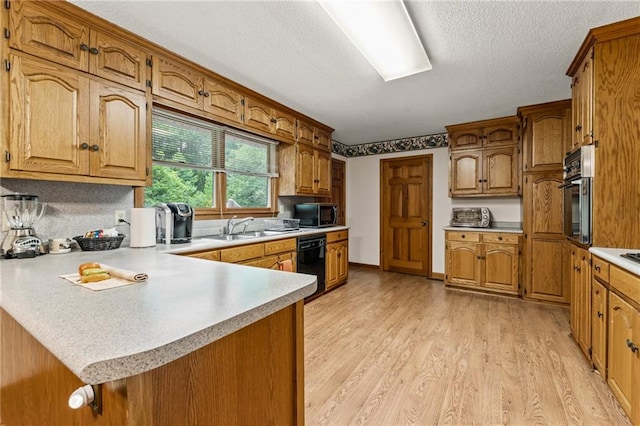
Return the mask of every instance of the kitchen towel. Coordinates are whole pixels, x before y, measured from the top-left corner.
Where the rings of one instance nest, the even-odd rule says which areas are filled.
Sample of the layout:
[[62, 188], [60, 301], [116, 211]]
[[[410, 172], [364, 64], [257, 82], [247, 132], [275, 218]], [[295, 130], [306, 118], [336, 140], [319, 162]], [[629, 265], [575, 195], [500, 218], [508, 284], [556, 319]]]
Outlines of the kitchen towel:
[[289, 259], [285, 259], [287, 260], [280, 261], [278, 262], [279, 266], [279, 270], [284, 271], [293, 272], [293, 265], [291, 260]]
[[147, 282], [148, 274], [139, 272], [135, 272], [102, 264], [100, 264], [101, 268], [108, 272], [112, 276], [109, 279], [101, 281], [89, 283], [82, 283], [78, 273], [63, 275], [60, 277], [72, 283], [95, 291], [99, 291], [137, 283]]
[[130, 211], [130, 247], [135, 248], [151, 247], [156, 245], [156, 235], [155, 212], [155, 208], [132, 208]]

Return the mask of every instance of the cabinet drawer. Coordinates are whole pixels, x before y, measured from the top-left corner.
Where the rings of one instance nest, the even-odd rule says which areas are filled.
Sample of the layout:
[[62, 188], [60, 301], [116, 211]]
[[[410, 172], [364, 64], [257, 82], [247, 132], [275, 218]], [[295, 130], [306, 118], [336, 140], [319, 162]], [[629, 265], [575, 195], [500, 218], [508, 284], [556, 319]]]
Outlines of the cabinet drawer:
[[519, 236], [516, 234], [492, 233], [486, 233], [482, 234], [482, 238], [483, 242], [489, 243], [504, 244], [518, 244], [519, 240]]
[[611, 288], [616, 289], [637, 304], [640, 305], [640, 277], [625, 271], [615, 266], [610, 266], [610, 284]]
[[249, 245], [237, 247], [226, 249], [220, 250], [220, 260], [224, 262], [235, 263], [264, 256], [264, 244], [252, 244], [254, 245]]
[[290, 251], [296, 251], [296, 239], [292, 238], [290, 239], [280, 240], [268, 242], [264, 243], [264, 252], [266, 256], [272, 254], [285, 252]]
[[479, 242], [480, 240], [480, 233], [476, 232], [462, 232], [457, 231], [453, 232], [447, 232], [447, 239], [450, 241], [458, 241]]
[[329, 233], [326, 235], [327, 241], [327, 243], [344, 240], [348, 239], [348, 230], [344, 230], [342, 231], [338, 231]]
[[592, 267], [592, 272], [594, 277], [599, 279], [607, 284], [609, 282], [610, 270], [609, 263], [608, 263], [597, 257], [593, 256], [592, 259], [593, 266]]
[[209, 251], [197, 253], [191, 253], [186, 255], [186, 256], [191, 257], [209, 260], [218, 261], [220, 260], [220, 251], [216, 250], [214, 251]]

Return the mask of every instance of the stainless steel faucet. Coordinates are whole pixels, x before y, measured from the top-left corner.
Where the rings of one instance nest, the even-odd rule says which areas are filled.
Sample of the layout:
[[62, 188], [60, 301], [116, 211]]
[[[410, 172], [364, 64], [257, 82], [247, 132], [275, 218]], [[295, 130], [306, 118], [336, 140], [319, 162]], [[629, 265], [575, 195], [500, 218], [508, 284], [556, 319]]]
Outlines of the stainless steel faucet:
[[228, 220], [227, 224], [228, 234], [232, 234], [234, 229], [239, 225], [244, 224], [243, 232], [245, 232], [249, 222], [253, 221], [255, 219], [252, 217], [248, 217], [235, 222], [235, 219], [237, 219], [237, 216], [234, 216]]

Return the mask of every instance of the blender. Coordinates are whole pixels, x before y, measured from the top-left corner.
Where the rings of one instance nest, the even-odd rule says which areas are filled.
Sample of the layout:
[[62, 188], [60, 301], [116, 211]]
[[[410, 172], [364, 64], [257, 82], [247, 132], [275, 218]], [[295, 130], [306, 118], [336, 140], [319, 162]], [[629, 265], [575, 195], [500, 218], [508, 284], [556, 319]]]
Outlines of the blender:
[[46, 248], [41, 239], [37, 237], [34, 229], [34, 225], [43, 215], [47, 205], [38, 201], [38, 196], [23, 194], [2, 195], [4, 211], [10, 229], [5, 236], [1, 244], [0, 254], [7, 258], [29, 258], [37, 255], [46, 253]]

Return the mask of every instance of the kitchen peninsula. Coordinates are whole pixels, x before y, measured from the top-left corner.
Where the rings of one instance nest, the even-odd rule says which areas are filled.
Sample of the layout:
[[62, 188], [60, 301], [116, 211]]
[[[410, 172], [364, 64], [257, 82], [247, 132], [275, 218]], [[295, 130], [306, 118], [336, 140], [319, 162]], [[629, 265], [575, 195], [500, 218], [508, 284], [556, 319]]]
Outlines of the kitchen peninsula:
[[[75, 252], [68, 255], [46, 255], [33, 259], [1, 261], [2, 366], [1, 424], [128, 424], [143, 425], [178, 424], [302, 424], [304, 420], [303, 326], [303, 298], [315, 291], [316, 277], [198, 259], [170, 254], [176, 245], [142, 249], [125, 248], [99, 252]], [[73, 285], [58, 276], [75, 272], [78, 264], [93, 261], [149, 274], [149, 282], [96, 292]], [[101, 405], [101, 414], [95, 414], [88, 406], [74, 411], [66, 405], [69, 394], [84, 384], [93, 385]], [[195, 242], [189, 248], [206, 247], [206, 242]]]

